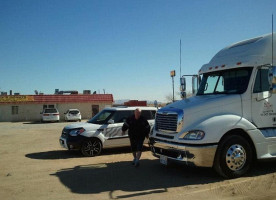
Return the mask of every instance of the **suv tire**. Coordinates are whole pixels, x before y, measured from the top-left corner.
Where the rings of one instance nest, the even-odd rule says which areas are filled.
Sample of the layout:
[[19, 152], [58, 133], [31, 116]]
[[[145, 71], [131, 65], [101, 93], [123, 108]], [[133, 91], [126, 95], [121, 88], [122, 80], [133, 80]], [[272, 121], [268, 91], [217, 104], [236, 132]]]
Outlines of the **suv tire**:
[[95, 138], [89, 140], [85, 140], [82, 144], [81, 149], [82, 156], [83, 155], [87, 157], [92, 157], [96, 156], [100, 154], [102, 150], [102, 144], [100, 140]]

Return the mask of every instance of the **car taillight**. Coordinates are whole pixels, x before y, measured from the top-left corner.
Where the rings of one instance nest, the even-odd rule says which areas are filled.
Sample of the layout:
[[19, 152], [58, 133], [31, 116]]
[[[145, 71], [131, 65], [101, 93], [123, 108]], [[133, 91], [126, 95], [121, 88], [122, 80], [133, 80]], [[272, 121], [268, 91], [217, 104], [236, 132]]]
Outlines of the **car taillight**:
[[49, 114], [43, 114], [43, 116], [49, 116]]
[[53, 115], [58, 116], [60, 114], [55, 114]]

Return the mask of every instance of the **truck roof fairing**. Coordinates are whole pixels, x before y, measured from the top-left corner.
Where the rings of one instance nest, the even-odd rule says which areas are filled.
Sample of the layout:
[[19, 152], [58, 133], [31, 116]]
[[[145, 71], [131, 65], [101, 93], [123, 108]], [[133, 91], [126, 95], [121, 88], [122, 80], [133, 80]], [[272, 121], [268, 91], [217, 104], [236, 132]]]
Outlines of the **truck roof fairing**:
[[[258, 37], [242, 41], [228, 46], [221, 50], [211, 59], [209, 63], [202, 66], [199, 72], [201, 74], [216, 71], [224, 70], [233, 68], [255, 66], [267, 64], [271, 64], [272, 60], [272, 34], [267, 34]], [[276, 63], [276, 52], [275, 48], [276, 44], [276, 33], [273, 33], [274, 40], [273, 43], [274, 48], [273, 59], [273, 63]]]

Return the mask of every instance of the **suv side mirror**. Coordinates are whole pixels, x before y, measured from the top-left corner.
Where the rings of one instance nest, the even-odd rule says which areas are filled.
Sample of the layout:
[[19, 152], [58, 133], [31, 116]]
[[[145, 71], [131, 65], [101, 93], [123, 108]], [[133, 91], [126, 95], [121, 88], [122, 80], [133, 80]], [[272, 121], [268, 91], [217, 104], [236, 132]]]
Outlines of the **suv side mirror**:
[[109, 119], [107, 123], [110, 124], [114, 124], [114, 120], [110, 119], [110, 121]]

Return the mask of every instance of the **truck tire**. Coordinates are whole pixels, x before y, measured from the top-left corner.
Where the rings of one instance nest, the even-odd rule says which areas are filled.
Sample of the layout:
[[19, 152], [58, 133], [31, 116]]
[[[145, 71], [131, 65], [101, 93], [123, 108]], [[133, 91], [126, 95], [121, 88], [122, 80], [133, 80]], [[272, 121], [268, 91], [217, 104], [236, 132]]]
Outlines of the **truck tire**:
[[214, 165], [214, 169], [222, 176], [226, 178], [236, 178], [241, 176], [248, 172], [252, 166], [253, 162], [253, 152], [251, 147], [247, 140], [243, 137], [238, 135], [230, 135], [223, 139], [219, 144], [215, 158]]
[[100, 154], [102, 150], [102, 144], [100, 140], [95, 138], [89, 140], [85, 140], [82, 144], [81, 149], [82, 156], [83, 155], [87, 157], [92, 157], [96, 156]]

